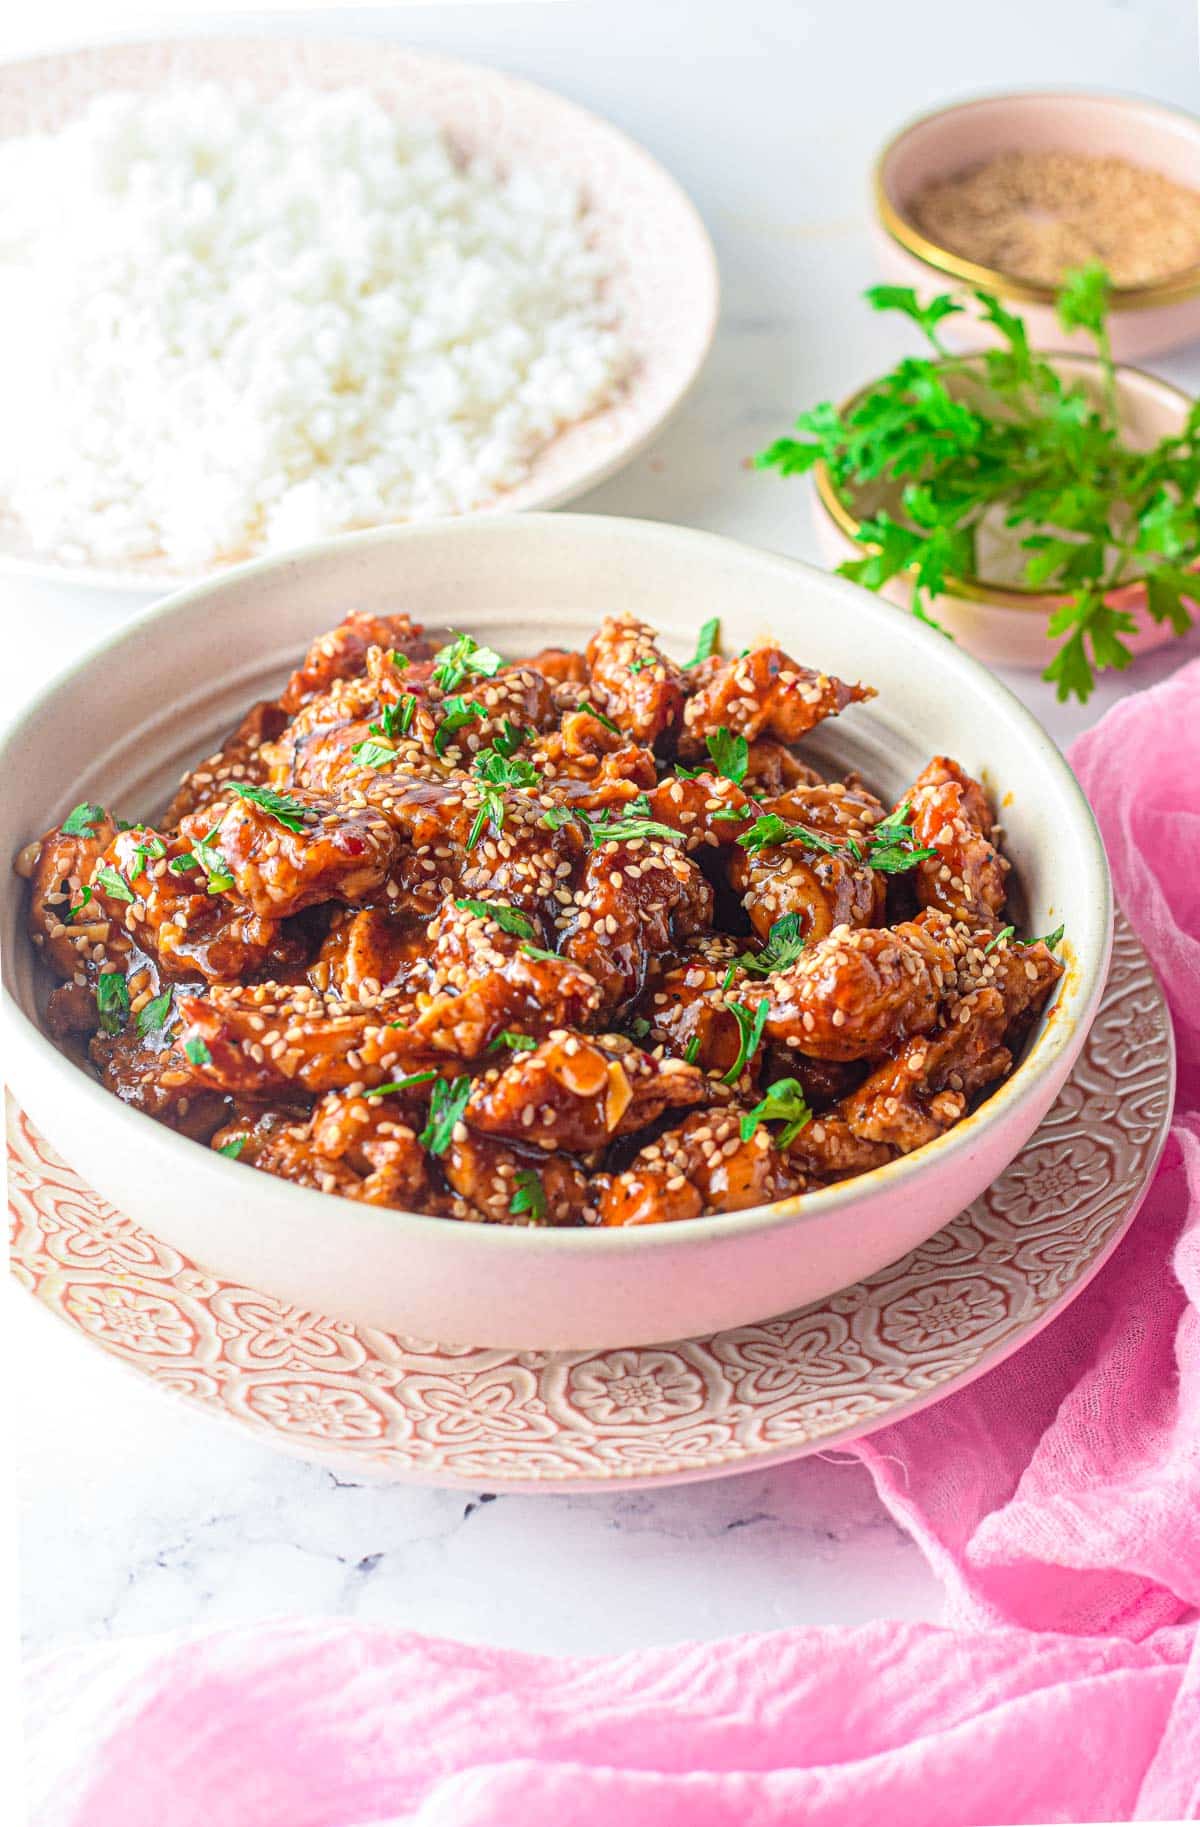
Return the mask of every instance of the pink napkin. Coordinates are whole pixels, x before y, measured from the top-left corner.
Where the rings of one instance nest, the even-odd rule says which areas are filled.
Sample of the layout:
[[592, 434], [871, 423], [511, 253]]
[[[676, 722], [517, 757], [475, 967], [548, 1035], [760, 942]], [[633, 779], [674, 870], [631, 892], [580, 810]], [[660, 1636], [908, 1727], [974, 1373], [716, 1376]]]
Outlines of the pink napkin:
[[1200, 662], [1117, 708], [1071, 754], [1107, 840], [1119, 897], [1161, 974], [1175, 1019], [1182, 1068], [1173, 1132], [1150, 1194], [1127, 1238], [1087, 1292], [1039, 1338], [976, 1385], [854, 1449], [946, 1583], [958, 1630], [884, 1623], [853, 1631], [801, 1630], [597, 1660], [550, 1660], [325, 1621], [140, 1642], [44, 1658], [30, 1672], [30, 1756], [37, 1827], [467, 1827], [825, 1827], [970, 1827], [974, 1823], [1200, 1818], [1200, 1091]]

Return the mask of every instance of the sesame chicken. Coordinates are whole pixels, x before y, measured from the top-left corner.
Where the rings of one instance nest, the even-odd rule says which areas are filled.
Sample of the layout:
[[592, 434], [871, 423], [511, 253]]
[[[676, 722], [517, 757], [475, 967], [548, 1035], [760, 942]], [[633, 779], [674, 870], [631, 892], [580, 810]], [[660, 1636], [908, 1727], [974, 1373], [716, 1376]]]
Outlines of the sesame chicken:
[[693, 671], [693, 689], [684, 713], [685, 732], [679, 748], [683, 757], [700, 756], [704, 737], [722, 726], [751, 740], [764, 736], [794, 745], [823, 719], [840, 714], [848, 705], [874, 697], [874, 690], [801, 667], [779, 648], [765, 643], [730, 661], [712, 656]]
[[1004, 923], [1007, 868], [985, 791], [951, 758], [935, 758], [892, 812], [856, 775], [823, 779], [793, 747], [813, 727], [874, 695], [794, 662], [775, 645], [679, 666], [641, 621], [614, 614], [582, 653], [554, 648], [514, 661], [462, 634], [438, 642], [406, 618], [354, 612], [313, 646], [278, 698], [255, 704], [223, 746], [188, 772], [162, 818], [133, 826], [85, 800], [16, 857], [29, 883], [28, 933], [47, 976], [47, 1030], [126, 1105], [241, 1164], [328, 1194], [454, 1221], [556, 1226], [645, 1224], [751, 1208], [874, 1169], [946, 1134], [1007, 1074], [1063, 972], [1051, 940], [1022, 940]]

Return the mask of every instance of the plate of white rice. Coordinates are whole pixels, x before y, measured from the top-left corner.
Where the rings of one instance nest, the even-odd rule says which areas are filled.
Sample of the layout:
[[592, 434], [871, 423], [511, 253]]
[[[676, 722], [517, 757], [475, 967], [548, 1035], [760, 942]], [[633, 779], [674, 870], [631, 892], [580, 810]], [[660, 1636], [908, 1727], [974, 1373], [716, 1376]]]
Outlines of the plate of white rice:
[[502, 73], [363, 41], [214, 39], [103, 46], [0, 67], [0, 398], [0, 565], [76, 583], [151, 594], [238, 562], [368, 526], [559, 505], [628, 462], [664, 425], [697, 377], [713, 337], [719, 299], [715, 255], [698, 213], [671, 176], [624, 134], [562, 98]]

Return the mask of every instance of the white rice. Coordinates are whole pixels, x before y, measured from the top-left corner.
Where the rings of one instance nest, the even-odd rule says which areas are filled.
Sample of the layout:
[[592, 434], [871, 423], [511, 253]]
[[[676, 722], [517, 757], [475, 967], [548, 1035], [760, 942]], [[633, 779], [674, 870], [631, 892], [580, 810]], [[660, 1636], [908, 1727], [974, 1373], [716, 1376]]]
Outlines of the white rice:
[[531, 459], [560, 429], [602, 407], [618, 390], [629, 364], [578, 189], [551, 172], [458, 165], [438, 130], [392, 116], [365, 91], [291, 92], [267, 102], [208, 85], [102, 97], [62, 133], [0, 143], [0, 487], [36, 549], [106, 562], [160, 558], [182, 570], [380, 522], [423, 519], [475, 509], [524, 477]]

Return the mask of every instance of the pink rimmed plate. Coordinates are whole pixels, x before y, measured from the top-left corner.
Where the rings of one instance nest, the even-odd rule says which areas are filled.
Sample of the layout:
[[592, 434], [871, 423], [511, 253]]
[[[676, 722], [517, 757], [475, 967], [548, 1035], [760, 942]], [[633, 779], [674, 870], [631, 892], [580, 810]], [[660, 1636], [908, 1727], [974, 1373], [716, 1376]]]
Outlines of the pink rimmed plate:
[[1077, 1295], [1109, 1256], [1135, 1216], [1165, 1139], [1173, 1096], [1174, 1058], [1169, 1017], [1152, 969], [1127, 925], [1120, 919], [1103, 1003], [1066, 1088], [1030, 1142], [981, 1199], [907, 1257], [857, 1285], [788, 1315], [701, 1339], [663, 1346], [567, 1353], [450, 1348], [331, 1320], [212, 1276], [108, 1206], [55, 1155], [13, 1104], [8, 1115], [13, 1273], [49, 1311], [160, 1387], [289, 1451], [368, 1477], [497, 1490], [581, 1490], [679, 1482], [755, 1468], [847, 1442], [913, 1412], [978, 1376], [1030, 1339]]

